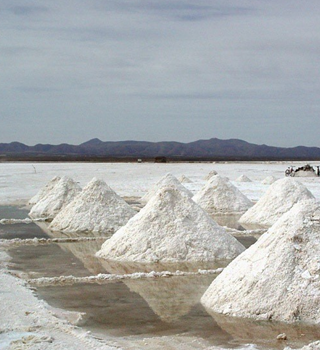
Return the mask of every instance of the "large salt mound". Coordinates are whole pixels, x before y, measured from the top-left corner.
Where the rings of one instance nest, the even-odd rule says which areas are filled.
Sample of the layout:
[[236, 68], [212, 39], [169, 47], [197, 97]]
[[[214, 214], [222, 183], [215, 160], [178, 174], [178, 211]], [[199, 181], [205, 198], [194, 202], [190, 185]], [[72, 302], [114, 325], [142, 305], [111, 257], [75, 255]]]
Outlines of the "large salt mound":
[[169, 173], [163, 177], [154, 185], [151, 188], [140, 200], [141, 202], [146, 203], [157, 193], [157, 191], [163, 188], [168, 186], [173, 187], [178, 189], [182, 192], [186, 194], [190, 197], [194, 196], [193, 195], [192, 192], [185, 188], [176, 177]]
[[178, 262], [187, 261], [191, 262], [204, 261], [216, 261], [234, 258], [243, 251], [244, 247], [221, 227], [216, 224], [192, 199], [175, 188], [168, 187], [160, 189], [157, 193], [138, 214], [133, 217], [126, 225], [119, 230], [108, 240], [102, 246], [101, 250], [96, 254], [100, 257], [109, 260], [147, 263], [148, 262]]
[[308, 189], [301, 183], [291, 178], [283, 178], [275, 182], [268, 188], [266, 192], [255, 205], [246, 212], [239, 220], [240, 223], [246, 226], [258, 225], [262, 227], [271, 227], [281, 216], [292, 208], [294, 204], [301, 200], [308, 199], [313, 199], [314, 197]]
[[258, 241], [227, 266], [227, 267], [213, 282], [202, 298], [201, 301], [205, 307], [214, 312], [236, 317], [262, 319], [270, 319], [287, 322], [299, 321], [320, 324], [320, 265], [319, 261], [320, 251], [320, 205], [313, 200], [307, 200], [298, 203], [287, 213], [282, 216]]
[[211, 177], [210, 179], [205, 185], [192, 199], [201, 206], [205, 210], [211, 215], [224, 213], [227, 214], [231, 214], [243, 213], [249, 208], [253, 205], [251, 201], [230, 182], [229, 180], [218, 175]]
[[62, 177], [57, 176], [53, 178], [46, 184], [46, 185], [39, 190], [37, 194], [30, 199], [28, 203], [29, 205], [33, 205], [40, 201], [43, 197], [45, 197], [47, 193], [49, 193], [61, 178]]
[[76, 198], [62, 210], [59, 213], [52, 222], [49, 228], [56, 231], [69, 232], [99, 232], [101, 233], [114, 232], [126, 223], [136, 212], [103, 181], [93, 178]]
[[277, 179], [273, 176], [268, 176], [263, 180], [260, 182], [263, 184], [273, 184]]
[[64, 176], [59, 180], [47, 194], [34, 205], [28, 215], [33, 219], [41, 219], [51, 221], [59, 212], [63, 208], [73, 200], [74, 198], [81, 190], [80, 186], [72, 179]]
[[235, 181], [240, 182], [252, 182], [246, 175], [242, 175], [238, 177]]

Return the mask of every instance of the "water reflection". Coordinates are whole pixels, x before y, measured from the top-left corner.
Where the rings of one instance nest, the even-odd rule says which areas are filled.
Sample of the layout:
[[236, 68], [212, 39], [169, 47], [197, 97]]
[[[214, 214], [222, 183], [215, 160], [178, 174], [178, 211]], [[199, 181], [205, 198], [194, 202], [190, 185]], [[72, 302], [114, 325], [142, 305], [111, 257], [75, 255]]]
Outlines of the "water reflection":
[[258, 321], [226, 316], [207, 310], [208, 312], [222, 329], [229, 334], [236, 341], [241, 343], [248, 342], [269, 346], [278, 349], [283, 349], [284, 342], [276, 339], [279, 334], [285, 333], [287, 337], [286, 344], [296, 347], [305, 345], [307, 343], [320, 339], [320, 326], [313, 326], [300, 323], [294, 324], [289, 324], [280, 322], [268, 321]]
[[[214, 275], [195, 275], [193, 276], [145, 279], [146, 280], [128, 280], [124, 281], [131, 291], [138, 293], [148, 304], [153, 311], [164, 321], [170, 323], [175, 321], [189, 313], [192, 307], [199, 303], [201, 297], [207, 289], [215, 277]], [[215, 269], [219, 267], [225, 266], [227, 262], [223, 264], [209, 263], [189, 264], [191, 263], [167, 264], [162, 263], [154, 264], [127, 264], [101, 260], [101, 263], [107, 272], [115, 274], [130, 274], [138, 272], [163, 271], [182, 271], [195, 272], [201, 269]]]
[[[70, 252], [82, 262], [87, 270], [92, 274], [105, 273], [105, 269], [101, 266], [101, 263], [99, 259], [95, 257], [95, 253], [100, 250], [102, 243], [105, 241], [99, 239], [95, 241], [92, 241], [64, 243], [57, 244], [62, 250]], [[49, 237], [56, 238], [62, 237], [73, 238], [83, 237], [83, 234], [75, 233], [64, 233], [57, 231], [52, 231], [49, 229], [47, 224], [43, 222], [36, 223], [43, 231], [47, 233]], [[105, 236], [97, 232], [86, 235], [88, 237], [95, 237], [99, 238]]]

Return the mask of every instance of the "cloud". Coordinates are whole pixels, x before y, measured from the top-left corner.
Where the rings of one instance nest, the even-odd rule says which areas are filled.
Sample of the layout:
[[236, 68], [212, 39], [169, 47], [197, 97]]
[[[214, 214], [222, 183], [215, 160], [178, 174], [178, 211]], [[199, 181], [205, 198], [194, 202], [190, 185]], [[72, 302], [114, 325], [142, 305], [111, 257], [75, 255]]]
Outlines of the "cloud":
[[[35, 0], [31, 3], [24, 0], [3, 0], [0, 5], [0, 67], [2, 74], [0, 86], [0, 101], [0, 114], [9, 124], [7, 129], [0, 132], [2, 139], [8, 141], [12, 139], [12, 130], [28, 125], [29, 133], [21, 132], [15, 138], [29, 143], [48, 142], [81, 142], [93, 137], [104, 139], [145, 139], [158, 141], [169, 138], [179, 141], [190, 141], [206, 137], [229, 137], [245, 138], [249, 141], [258, 140], [262, 143], [292, 145], [292, 132], [302, 145], [304, 140], [298, 131], [306, 128], [302, 115], [314, 120], [314, 125], [310, 124], [308, 141], [317, 146], [318, 138], [314, 126], [318, 123], [320, 83], [316, 76], [320, 68], [319, 55], [319, 40], [318, 2], [311, 0], [306, 3], [294, 1], [290, 5], [275, 1], [251, 0], [201, 0], [196, 2], [187, 0], [103, 0], [63, 1]], [[51, 127], [44, 133], [39, 132], [39, 120]], [[169, 134], [167, 128], [170, 117], [172, 127]], [[74, 125], [74, 132], [67, 130], [70, 124]], [[290, 134], [286, 129], [290, 118]], [[266, 127], [251, 127], [255, 123]], [[273, 136], [282, 132], [284, 137]]]

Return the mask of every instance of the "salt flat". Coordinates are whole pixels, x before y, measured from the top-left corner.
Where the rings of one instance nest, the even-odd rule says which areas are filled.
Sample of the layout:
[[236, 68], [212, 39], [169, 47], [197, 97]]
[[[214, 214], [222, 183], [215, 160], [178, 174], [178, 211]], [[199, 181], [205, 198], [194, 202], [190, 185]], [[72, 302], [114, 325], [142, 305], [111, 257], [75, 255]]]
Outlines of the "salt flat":
[[[266, 177], [272, 175], [278, 178], [284, 178], [284, 172], [288, 166], [300, 166], [304, 164], [300, 162], [227, 162], [225, 163], [167, 163], [163, 164], [149, 163], [0, 163], [0, 204], [20, 203], [24, 204], [43, 186], [55, 176], [70, 176], [83, 187], [94, 177], [104, 180], [107, 184], [121, 196], [128, 196], [141, 197], [156, 182], [167, 173], [171, 173], [177, 177], [184, 175], [194, 182], [183, 185], [195, 193], [204, 185], [206, 176], [210, 171], [215, 170], [222, 176], [226, 176], [246, 195], [252, 200], [257, 201], [269, 186], [261, 183]], [[319, 201], [320, 199], [320, 178], [296, 178], [303, 182]], [[253, 182], [240, 182], [234, 181], [242, 174], [248, 176]]]
[[[228, 177], [250, 200], [257, 201], [269, 186], [261, 183], [267, 176], [273, 176], [278, 179], [283, 178], [285, 169], [289, 166], [302, 166], [301, 162], [256, 162], [196, 163], [168, 163], [164, 164], [146, 163], [24, 163], [0, 163], [0, 204], [26, 204], [31, 197], [42, 187], [55, 176], [70, 176], [83, 187], [94, 177], [103, 180], [122, 197], [142, 197], [151, 186], [167, 173], [171, 173], [178, 178], [185, 174], [192, 182], [183, 184], [195, 194], [206, 182], [205, 178], [210, 171], [216, 170], [219, 175]], [[2, 344], [8, 344], [11, 336], [19, 340], [25, 331], [30, 343], [35, 341], [34, 349], [62, 349], [72, 345], [79, 350], [90, 348], [110, 349], [114, 346], [126, 349], [142, 348], [151, 349], [221, 349], [213, 347], [197, 338], [192, 336], [186, 344], [186, 338], [181, 334], [169, 336], [156, 336], [141, 340], [130, 347], [130, 340], [123, 339], [115, 344], [114, 340], [107, 340], [99, 344], [85, 332], [56, 319], [44, 302], [38, 300], [25, 286], [24, 282], [7, 274], [4, 259], [0, 258], [0, 265], [4, 264], [1, 269], [0, 281], [6, 302], [2, 304], [2, 315], [6, 315], [9, 307], [11, 311], [11, 317], [0, 317], [0, 328], [5, 333], [0, 333], [0, 349], [5, 349]], [[320, 200], [320, 178], [297, 178], [311, 191], [318, 201]], [[240, 175], [247, 175], [253, 182], [237, 182], [236, 180]], [[250, 344], [241, 349], [259, 349], [261, 348]], [[6, 336], [10, 338], [1, 343], [1, 336]], [[53, 335], [56, 340], [55, 345], [49, 341]], [[10, 283], [13, 287], [9, 293], [6, 288]], [[54, 333], [49, 332], [54, 326]], [[36, 323], [36, 328], [30, 326]]]

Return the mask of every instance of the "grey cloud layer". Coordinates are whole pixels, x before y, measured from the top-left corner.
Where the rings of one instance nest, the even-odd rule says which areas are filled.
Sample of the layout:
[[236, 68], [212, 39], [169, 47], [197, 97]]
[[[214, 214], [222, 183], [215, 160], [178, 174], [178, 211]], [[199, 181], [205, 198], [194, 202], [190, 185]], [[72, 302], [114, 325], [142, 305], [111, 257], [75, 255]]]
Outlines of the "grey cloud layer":
[[[0, 5], [0, 67], [1, 71], [0, 96], [1, 102], [0, 113], [4, 125], [1, 131], [2, 143], [17, 140], [31, 144], [39, 142], [81, 142], [93, 137], [109, 140], [135, 139], [156, 141], [165, 140], [189, 141], [212, 137], [245, 139], [252, 142], [286, 146], [301, 144], [320, 146], [316, 130], [319, 126], [319, 96], [320, 4], [312, 0], [305, 3], [297, 0], [284, 4], [274, 0], [176, 1], [125, 0], [47, 1], [3, 0]], [[301, 130], [309, 136], [302, 135]]]

